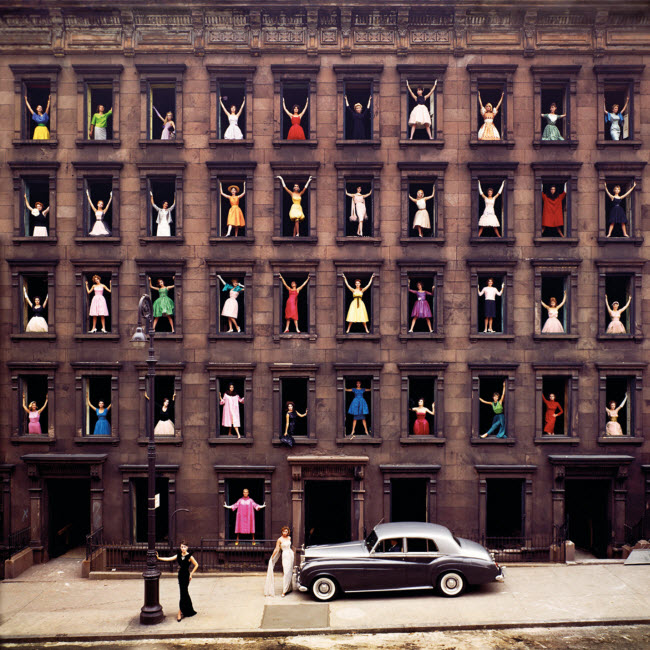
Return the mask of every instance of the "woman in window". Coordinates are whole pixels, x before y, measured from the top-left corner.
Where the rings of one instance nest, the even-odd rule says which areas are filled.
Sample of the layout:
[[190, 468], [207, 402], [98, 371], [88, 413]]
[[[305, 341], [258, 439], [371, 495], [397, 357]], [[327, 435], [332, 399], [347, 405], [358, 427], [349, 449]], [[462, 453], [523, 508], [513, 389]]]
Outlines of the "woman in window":
[[345, 194], [352, 199], [351, 206], [350, 221], [357, 224], [357, 236], [363, 236], [363, 224], [368, 218], [365, 201], [365, 199], [371, 196], [372, 192], [372, 187], [367, 194], [362, 194], [362, 186], [357, 186], [356, 193], [351, 194], [345, 191]]
[[275, 565], [280, 555], [282, 559], [283, 577], [282, 598], [292, 590], [292, 583], [294, 560], [294, 554], [291, 541], [289, 526], [284, 526], [281, 530], [281, 536], [277, 541], [276, 545], [268, 564], [267, 574], [264, 591], [265, 596], [275, 596], [274, 577], [274, 571]]
[[484, 124], [480, 128], [478, 134], [478, 140], [491, 141], [501, 140], [500, 135], [498, 130], [494, 124], [494, 120], [503, 101], [504, 93], [501, 94], [501, 97], [495, 109], [489, 101], [484, 107], [483, 105], [480, 92], [479, 90], [478, 96], [480, 107], [480, 113], [484, 120]]
[[563, 201], [566, 196], [566, 182], [562, 194], [557, 195], [557, 187], [554, 185], [549, 188], [549, 193], [547, 194], [542, 191], [543, 210], [542, 213], [542, 229], [549, 228], [555, 228], [560, 237], [564, 237], [563, 229], [564, 223], [564, 218]]
[[367, 105], [365, 110], [361, 103], [355, 103], [353, 110], [349, 105], [347, 95], [344, 95], [346, 110], [351, 119], [351, 126], [350, 133], [347, 139], [358, 140], [364, 140], [369, 138], [367, 134], [370, 123], [370, 108], [372, 100], [372, 96], [370, 94]]
[[[188, 549], [187, 543], [183, 540], [180, 544], [179, 552], [173, 556], [167, 557], [160, 557], [156, 551], [157, 560], [168, 562], [177, 561], [179, 566], [178, 577], [179, 589], [180, 593], [179, 608], [177, 615], [177, 621], [180, 622], [182, 618], [194, 616], [197, 612], [194, 610], [188, 588], [192, 578], [199, 565], [192, 553]], [[192, 566], [191, 572], [190, 565]]]
[[230, 203], [230, 207], [227, 218], [227, 230], [226, 237], [230, 236], [233, 226], [235, 230], [235, 237], [238, 236], [239, 229], [245, 227], [245, 220], [244, 215], [239, 205], [240, 200], [246, 195], [246, 183], [244, 180], [242, 193], [238, 194], [240, 188], [236, 185], [232, 185], [227, 188], [231, 195], [224, 194], [222, 186], [220, 182], [220, 195], [228, 199]]
[[607, 310], [610, 316], [611, 320], [607, 327], [606, 334], [626, 334], [626, 329], [621, 319], [622, 314], [627, 310], [631, 302], [631, 296], [629, 296], [628, 301], [622, 309], [619, 309], [619, 301], [614, 301], [610, 307], [607, 295], [605, 295], [606, 305]]
[[109, 404], [106, 408], [104, 401], [100, 400], [97, 407], [93, 406], [90, 401], [89, 392], [87, 389], [86, 396], [86, 400], [88, 407], [96, 413], [97, 417], [92, 436], [93, 435], [111, 436], [111, 426], [108, 420], [108, 414], [113, 404]]
[[542, 394], [543, 401], [546, 407], [545, 416], [545, 422], [543, 432], [546, 435], [554, 435], [554, 431], [557, 417], [561, 416], [564, 412], [560, 403], [556, 401], [556, 397], [554, 393], [550, 393], [548, 399]]
[[365, 288], [361, 288], [361, 280], [357, 279], [354, 282], [354, 288], [350, 286], [346, 278], [345, 274], [342, 274], [343, 279], [346, 286], [352, 293], [352, 300], [350, 304], [346, 318], [348, 324], [346, 332], [348, 334], [353, 323], [362, 323], [366, 333], [370, 333], [368, 327], [369, 318], [367, 310], [363, 300], [363, 295], [370, 287], [374, 277], [374, 272]]
[[226, 109], [221, 96], [219, 100], [222, 110], [226, 115], [229, 122], [229, 126], [225, 132], [223, 138], [227, 140], [242, 140], [244, 137], [242, 132], [238, 124], [238, 120], [244, 107], [246, 101], [245, 96], [239, 111], [235, 105], [230, 106], [230, 114]]
[[422, 229], [431, 229], [431, 223], [429, 214], [426, 207], [426, 202], [433, 199], [435, 195], [435, 185], [430, 196], [425, 196], [423, 190], [419, 189], [416, 193], [416, 198], [408, 196], [409, 200], [415, 203], [417, 207], [413, 222], [413, 228], [418, 230], [418, 237], [423, 237]]
[[258, 505], [249, 495], [249, 489], [243, 489], [243, 495], [237, 502], [232, 505], [223, 504], [225, 508], [236, 511], [236, 521], [235, 528], [236, 540], [235, 545], [239, 545], [239, 534], [252, 534], [252, 544], [255, 545], [255, 517], [254, 512], [266, 507], [265, 503]]
[[618, 421], [618, 416], [619, 412], [625, 405], [627, 401], [627, 393], [617, 408], [615, 401], [609, 401], [609, 408], [606, 407], [606, 412], [609, 419], [606, 426], [605, 436], [622, 436], [623, 432], [620, 424]]
[[292, 198], [292, 205], [289, 212], [289, 217], [294, 225], [293, 236], [299, 236], [299, 225], [301, 221], [305, 220], [305, 215], [302, 208], [301, 203], [302, 196], [307, 189], [313, 177], [310, 176], [302, 191], [296, 182], [293, 186], [293, 190], [288, 189], [282, 176], [276, 176], [281, 182], [284, 189]]
[[108, 119], [112, 114], [112, 108], [107, 112], [105, 112], [105, 106], [100, 104], [97, 108], [97, 112], [92, 117], [89, 129], [89, 139], [100, 140], [107, 140], [107, 129]]
[[350, 438], [354, 438], [356, 426], [358, 421], [361, 421], [366, 435], [370, 435], [370, 432], [367, 426], [366, 418], [369, 414], [369, 409], [368, 404], [364, 397], [364, 393], [372, 390], [368, 388], [362, 388], [362, 384], [361, 381], [356, 381], [356, 388], [345, 388], [345, 392], [352, 392], [354, 396], [348, 410], [348, 414], [353, 416], [352, 427]]
[[485, 438], [496, 432], [496, 438], [506, 438], [505, 418], [503, 402], [505, 397], [506, 383], [504, 380], [502, 393], [500, 397], [498, 393], [493, 393], [493, 401], [489, 402], [479, 397], [479, 401], [484, 404], [491, 406], [493, 410], [494, 415], [492, 424], [488, 431], [480, 436], [481, 438]]
[[156, 288], [152, 284], [150, 276], [149, 279], [149, 285], [150, 289], [158, 291], [159, 297], [153, 303], [153, 309], [154, 321], [153, 325], [155, 330], [160, 317], [167, 317], [172, 333], [174, 333], [174, 327], [173, 316], [175, 307], [174, 302], [169, 296], [169, 291], [174, 290], [174, 285], [165, 286], [163, 279], [158, 279]]
[[542, 300], [541, 302], [542, 306], [547, 310], [547, 318], [541, 331], [544, 333], [559, 334], [564, 333], [564, 328], [558, 317], [559, 311], [566, 303], [566, 290], [564, 293], [562, 302], [558, 305], [555, 297], [551, 297], [547, 306]]
[[485, 300], [484, 311], [484, 333], [494, 333], [493, 324], [493, 320], [496, 316], [496, 296], [502, 296], [505, 289], [505, 283], [502, 283], [501, 290], [497, 290], [493, 285], [494, 281], [492, 277], [487, 280], [487, 285], [482, 289], [478, 290], [479, 297], [484, 296]]
[[617, 141], [621, 140], [621, 131], [624, 121], [624, 114], [628, 107], [629, 101], [629, 95], [623, 108], [619, 113], [619, 104], [613, 104], [611, 112], [607, 111], [607, 107], [604, 108], [605, 116], [605, 120], [610, 126], [610, 136], [612, 140]]
[[409, 94], [416, 103], [409, 116], [408, 123], [411, 128], [410, 139], [413, 139], [416, 128], [425, 128], [429, 139], [433, 139], [431, 128], [432, 124], [431, 112], [426, 108], [426, 100], [430, 99], [434, 92], [437, 85], [437, 79], [431, 90], [425, 96], [423, 86], [418, 86], [414, 94], [407, 79], [406, 83]]
[[110, 191], [109, 200], [105, 208], [103, 200], [99, 200], [96, 207], [93, 205], [88, 188], [86, 191], [87, 198], [92, 211], [94, 212], [96, 221], [89, 233], [90, 236], [110, 236], [110, 232], [104, 223], [103, 219], [111, 205], [112, 199], [112, 191]]
[[46, 295], [45, 300], [41, 306], [40, 297], [36, 296], [33, 303], [30, 300], [25, 286], [24, 289], [24, 298], [32, 311], [33, 315], [29, 320], [25, 328], [25, 332], [36, 333], [48, 333], [48, 324], [44, 317], [45, 309], [47, 306], [49, 295]]
[[224, 428], [228, 428], [228, 435], [232, 437], [232, 428], [234, 428], [237, 438], [241, 438], [239, 430], [240, 425], [240, 409], [239, 404], [244, 403], [244, 399], [237, 394], [234, 384], [230, 384], [227, 391], [223, 395], [219, 392], [219, 402], [222, 407], [222, 420], [221, 424]]
[[[432, 312], [427, 300], [426, 296], [433, 296], [433, 292], [424, 291], [422, 283], [418, 281], [416, 284], [416, 290], [411, 289], [409, 285], [407, 290], [411, 293], [416, 295], [416, 300], [411, 312], [411, 326], [408, 333], [412, 333], [417, 319], [421, 318], [425, 318], [430, 332], [433, 332], [432, 325]], [[436, 288], [433, 285], [432, 291]]]
[[48, 397], [47, 395], [43, 406], [39, 410], [35, 401], [31, 401], [27, 407], [26, 402], [26, 395], [23, 394], [22, 408], [28, 414], [28, 434], [42, 434], [42, 431], [40, 421], [40, 415], [46, 407], [48, 403]]
[[239, 292], [245, 290], [245, 286], [236, 279], [232, 279], [232, 284], [226, 283], [220, 275], [217, 276], [223, 286], [222, 291], [229, 291], [229, 296], [224, 303], [221, 314], [228, 319], [229, 328], [227, 331], [230, 333], [234, 331], [233, 327], [237, 330], [238, 334], [241, 330], [237, 323], [238, 313], [238, 300]]
[[626, 227], [628, 221], [625, 209], [622, 205], [622, 201], [628, 197], [632, 193], [636, 186], [636, 181], [632, 186], [625, 194], [621, 195], [621, 185], [615, 185], [613, 189], [614, 194], [610, 194], [605, 181], [605, 190], [612, 203], [608, 217], [608, 230], [607, 237], [610, 237], [614, 228], [617, 224], [621, 226], [624, 237], [629, 237]]
[[284, 98], [282, 100], [283, 109], [287, 116], [289, 116], [291, 122], [291, 126], [287, 134], [287, 140], [305, 140], [306, 138], [304, 130], [301, 124], [301, 120], [307, 110], [309, 103], [309, 97], [307, 97], [306, 103], [302, 112], [297, 104], [292, 107], [292, 114], [287, 110]]
[[[170, 398], [164, 398], [162, 402], [163, 403], [155, 402], [155, 416], [156, 424], [154, 430], [154, 436], [173, 437], [175, 433], [173, 417], [173, 406], [172, 402], [175, 402], [176, 393], [174, 392], [170, 402]], [[148, 401], [150, 399], [145, 390], [145, 397]]]
[[286, 322], [284, 333], [289, 333], [290, 322], [293, 321], [296, 333], [300, 333], [298, 325], [299, 316], [298, 307], [298, 296], [301, 290], [306, 286], [309, 281], [309, 275], [303, 284], [298, 287], [296, 282], [292, 280], [290, 287], [280, 273], [279, 277], [283, 285], [289, 294], [286, 302], [284, 314]]
[[486, 196], [483, 192], [480, 181], [478, 182], [479, 194], [483, 198], [485, 206], [483, 213], [480, 217], [478, 223], [479, 229], [478, 236], [481, 237], [485, 227], [493, 228], [497, 237], [502, 237], [499, 231], [500, 223], [495, 212], [495, 204], [496, 200], [502, 193], [505, 183], [505, 179], [501, 185], [499, 190], [495, 196], [494, 193], [493, 188], [488, 188]]
[[153, 207], [157, 212], [156, 223], [157, 225], [156, 236], [161, 237], [167, 237], [171, 236], [171, 231], [170, 226], [172, 222], [172, 218], [171, 214], [175, 207], [175, 194], [174, 196], [173, 203], [170, 207], [168, 202], [164, 201], [161, 209], [154, 202], [153, 192], [150, 192], [151, 203]]
[[93, 275], [92, 280], [93, 284], [90, 288], [86, 279], [86, 288], [87, 294], [94, 293], [90, 306], [89, 314], [93, 319], [91, 333], [97, 332], [96, 326], [98, 316], [101, 320], [101, 332], [106, 333], [105, 324], [105, 319], [109, 314], [108, 306], [103, 294], [105, 290], [111, 293], [112, 287], [112, 279], [108, 287], [102, 283], [99, 275]]
[[173, 119], [173, 114], [170, 110], [163, 119], [162, 115], [158, 111], [154, 105], [153, 109], [158, 117], [163, 123], [163, 127], [160, 139], [163, 140], [171, 140], [175, 139], [176, 134], [175, 129], [175, 123]]
[[435, 403], [432, 403], [432, 409], [430, 410], [425, 407], [423, 399], [419, 399], [417, 407], [411, 409], [416, 415], [416, 419], [413, 426], [413, 435], [430, 435], [430, 427], [426, 416], [429, 414], [433, 417], [435, 414]]
[[43, 236], [47, 237], [48, 233], [47, 224], [48, 226], [47, 218], [50, 208], [43, 209], [43, 203], [39, 201], [36, 201], [34, 207], [30, 206], [25, 193], [24, 195], [25, 205], [31, 216], [30, 220], [33, 227], [32, 236], [36, 237]]
[[26, 106], [32, 116], [32, 119], [36, 124], [32, 140], [46, 140], [50, 139], [50, 133], [47, 125], [49, 121], [50, 98], [49, 94], [47, 105], [44, 112], [42, 105], [38, 105], [35, 112], [31, 107], [27, 97], [25, 94], [24, 98]]
[[556, 103], [551, 103], [548, 114], [541, 114], [541, 117], [546, 120], [546, 125], [541, 137], [542, 141], [563, 141], [564, 139], [556, 125], [558, 120], [566, 117], [566, 114], [558, 115], [557, 112], [557, 107]]
[[294, 439], [296, 423], [296, 417], [300, 417], [303, 418], [307, 416], [308, 410], [307, 408], [303, 414], [301, 414], [296, 410], [295, 405], [292, 401], [288, 401], [286, 404], [285, 426], [283, 434], [280, 439], [280, 442], [290, 448], [294, 447], [295, 441]]

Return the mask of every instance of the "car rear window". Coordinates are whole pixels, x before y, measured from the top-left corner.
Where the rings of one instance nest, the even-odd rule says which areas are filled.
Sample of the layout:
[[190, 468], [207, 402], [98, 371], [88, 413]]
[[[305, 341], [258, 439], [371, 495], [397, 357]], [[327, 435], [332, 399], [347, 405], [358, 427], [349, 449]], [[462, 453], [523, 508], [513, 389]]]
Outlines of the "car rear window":
[[439, 551], [434, 541], [430, 539], [418, 538], [407, 538], [407, 553], [433, 553]]

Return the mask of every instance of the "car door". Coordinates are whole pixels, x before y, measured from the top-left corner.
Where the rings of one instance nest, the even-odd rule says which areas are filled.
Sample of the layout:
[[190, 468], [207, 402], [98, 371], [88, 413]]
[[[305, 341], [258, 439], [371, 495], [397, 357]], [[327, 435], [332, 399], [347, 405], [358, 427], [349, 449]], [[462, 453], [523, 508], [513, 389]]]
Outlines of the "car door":
[[357, 589], [376, 590], [402, 588], [406, 578], [404, 556], [404, 538], [380, 540], [370, 554], [360, 580], [364, 584]]
[[404, 559], [406, 578], [405, 576], [406, 586], [413, 588], [422, 587], [424, 588], [433, 586], [431, 575], [431, 563], [441, 556], [435, 543], [432, 539], [422, 538], [407, 538], [405, 548]]

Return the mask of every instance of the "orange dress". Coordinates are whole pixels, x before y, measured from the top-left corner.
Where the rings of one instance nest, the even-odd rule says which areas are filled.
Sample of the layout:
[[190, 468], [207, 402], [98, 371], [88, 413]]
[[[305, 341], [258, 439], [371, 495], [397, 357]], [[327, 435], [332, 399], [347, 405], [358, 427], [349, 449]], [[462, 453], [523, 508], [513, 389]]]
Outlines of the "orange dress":
[[239, 205], [239, 197], [232, 195], [228, 197], [231, 205], [228, 215], [227, 220], [227, 226], [241, 227], [245, 226], [245, 221], [243, 213]]

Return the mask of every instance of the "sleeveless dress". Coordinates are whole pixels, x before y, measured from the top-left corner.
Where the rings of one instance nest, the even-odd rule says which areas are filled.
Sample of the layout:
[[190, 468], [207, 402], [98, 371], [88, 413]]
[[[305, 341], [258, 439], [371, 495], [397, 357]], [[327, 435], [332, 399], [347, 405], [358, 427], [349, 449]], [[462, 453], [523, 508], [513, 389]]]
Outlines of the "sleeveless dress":
[[238, 125], [238, 116], [232, 113], [228, 115], [229, 125], [227, 129], [224, 134], [224, 139], [228, 139], [239, 140], [243, 139], [243, 134], [241, 130]]
[[300, 123], [301, 123], [301, 117], [298, 115], [291, 115], [291, 126], [288, 132], [287, 137], [288, 140], [304, 140], [306, 139], [304, 130]]
[[612, 205], [609, 213], [608, 220], [608, 224], [627, 224], [627, 217], [624, 209], [622, 205], [622, 198], [614, 198], [612, 201]]
[[286, 431], [286, 436], [283, 431], [280, 437], [280, 442], [290, 448], [294, 447], [295, 441], [293, 436], [295, 432], [296, 420], [297, 416], [295, 410], [287, 413], [289, 418], [288, 425]]
[[431, 227], [429, 214], [426, 208], [426, 200], [422, 198], [423, 199], [417, 199], [416, 203], [417, 209], [414, 219], [413, 224], [413, 228], [419, 226], [426, 229], [430, 229]]
[[47, 217], [43, 213], [43, 212], [35, 208], [31, 212], [31, 221], [33, 228], [32, 236], [36, 237], [43, 236], [48, 237], [47, 222]]
[[365, 202], [363, 195], [356, 193], [352, 195], [351, 208], [350, 221], [355, 222], [362, 222], [367, 219], [367, 214]]
[[108, 413], [105, 407], [101, 413], [97, 407], [95, 410], [97, 417], [97, 421], [94, 428], [93, 435], [98, 435], [111, 436], [111, 428], [107, 418]]
[[285, 319], [298, 320], [299, 318], [297, 300], [298, 302], [298, 293], [299, 293], [297, 289], [289, 289], [289, 295], [287, 299], [284, 313]]
[[163, 287], [159, 288], [159, 297], [153, 302], [153, 312], [154, 318], [158, 318], [162, 316], [170, 316], [174, 314], [174, 302], [168, 295], [168, 289]]
[[172, 206], [166, 209], [160, 208], [154, 204], [152, 207], [157, 211], [156, 225], [157, 224], [156, 236], [161, 237], [167, 237], [171, 236], [171, 232], [170, 225], [172, 222], [171, 212], [175, 209], [175, 202]]
[[346, 318], [346, 322], [357, 323], [367, 323], [369, 320], [367, 310], [363, 301], [363, 291], [355, 289], [353, 292], [353, 298], [350, 304]]
[[238, 316], [238, 296], [241, 289], [233, 287], [232, 285], [226, 284], [221, 291], [229, 291], [229, 296], [225, 302], [221, 314], [222, 316], [236, 319]]
[[292, 193], [292, 205], [289, 214], [289, 218], [293, 221], [301, 221], [305, 219], [305, 216], [301, 204], [301, 195], [297, 193]]
[[605, 434], [608, 436], [622, 436], [623, 432], [620, 423], [618, 423], [618, 411], [606, 408], [606, 413], [610, 419], [606, 424], [606, 429]]
[[432, 313], [429, 305], [426, 296], [433, 296], [432, 292], [408, 289], [409, 292], [416, 295], [417, 299], [412, 309], [411, 314], [411, 318], [432, 318]]
[[607, 327], [606, 334], [626, 334], [626, 329], [624, 325], [621, 321], [621, 314], [620, 310], [611, 310], [611, 320]]
[[37, 125], [34, 130], [33, 139], [36, 140], [50, 139], [50, 133], [48, 127], [46, 126], [49, 121], [49, 117], [47, 113], [43, 113], [41, 116], [35, 113], [32, 115], [32, 119]]
[[90, 307], [89, 316], [109, 316], [109, 312], [106, 300], [103, 295], [104, 290], [103, 287], [93, 286], [94, 295]]
[[364, 397], [365, 390], [354, 388], [353, 390], [354, 397], [348, 410], [348, 414], [353, 415], [353, 420], [363, 420], [369, 413], [369, 408], [367, 402]]
[[498, 112], [496, 109], [491, 112], [486, 111], [483, 107], [480, 111], [485, 123], [480, 128], [478, 134], [478, 140], [500, 140], [500, 134], [494, 124], [494, 119]]
[[497, 196], [490, 198], [486, 197], [484, 198], [485, 206], [484, 211], [479, 219], [478, 226], [481, 227], [492, 227], [497, 228], [501, 226], [495, 212], [494, 207]]
[[28, 322], [25, 331], [28, 332], [48, 332], [48, 324], [43, 316], [44, 312], [44, 308], [39, 305], [32, 308], [33, 315]]
[[[292, 591], [292, 583], [294, 560], [294, 553], [291, 547], [291, 537], [280, 537], [280, 544], [282, 560], [283, 576], [283, 582], [282, 593], [285, 594]], [[267, 575], [265, 583], [264, 592], [264, 596], [275, 596], [274, 577], [273, 573], [275, 565], [280, 555], [274, 552], [268, 563]]]
[[171, 418], [171, 405], [165, 410], [161, 405], [157, 407], [157, 422], [154, 429], [154, 436], [174, 436], [174, 423]]
[[163, 127], [161, 135], [161, 140], [169, 140], [174, 139], [175, 133], [173, 130], [173, 126], [171, 122], [166, 122]]
[[426, 106], [424, 96], [417, 96], [416, 105], [412, 110], [409, 116], [408, 123], [409, 126], [415, 126], [420, 128], [428, 126], [431, 126], [431, 118], [430, 113]]
[[548, 317], [544, 324], [542, 329], [542, 333], [564, 333], [564, 328], [558, 317], [559, 310], [556, 308], [549, 308], [547, 311]]
[[542, 134], [542, 141], [563, 141], [564, 139], [561, 134], [556, 124], [558, 118], [557, 114], [548, 113], [543, 115], [543, 117], [547, 123]]
[[30, 411], [28, 415], [29, 418], [28, 431], [29, 434], [42, 434], [40, 422], [40, 413], [37, 411]]
[[91, 236], [111, 236], [109, 231], [103, 222], [103, 217], [106, 211], [98, 210], [94, 212], [96, 220], [89, 234]]
[[610, 125], [610, 133], [611, 139], [616, 141], [620, 140], [621, 132], [621, 128], [623, 124], [624, 120], [624, 116], [620, 113], [615, 113], [607, 112], [605, 119]]
[[183, 617], [190, 617], [196, 615], [197, 612], [193, 609], [193, 605], [188, 590], [190, 579], [190, 558], [193, 553], [188, 551], [184, 557], [179, 550], [177, 554], [177, 562], [179, 567], [178, 576], [179, 589], [180, 593], [179, 608]]
[[417, 409], [416, 414], [416, 420], [413, 427], [413, 435], [429, 435], [430, 431], [429, 424], [426, 418], [426, 411]]
[[241, 227], [245, 226], [245, 221], [243, 213], [239, 205], [239, 197], [230, 195], [228, 198], [231, 206], [228, 213], [227, 220], [227, 226]]
[[542, 192], [543, 209], [542, 214], [542, 227], [545, 228], [560, 227], [564, 225], [563, 205], [562, 203], [566, 195], [565, 191], [560, 194], [552, 197]]

